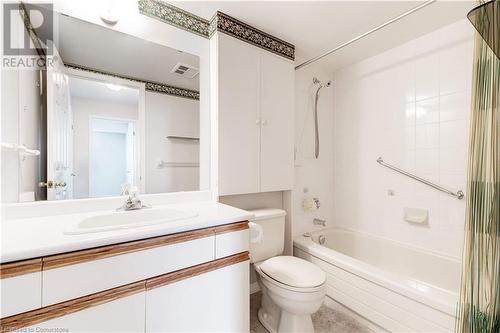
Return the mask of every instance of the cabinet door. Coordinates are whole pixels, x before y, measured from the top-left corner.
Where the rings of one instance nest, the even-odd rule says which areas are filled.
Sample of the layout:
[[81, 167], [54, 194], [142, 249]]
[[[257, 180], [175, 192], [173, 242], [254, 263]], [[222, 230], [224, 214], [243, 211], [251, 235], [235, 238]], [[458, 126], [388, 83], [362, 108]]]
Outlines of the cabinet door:
[[146, 332], [249, 332], [249, 263], [246, 261], [150, 290], [146, 291]]
[[22, 329], [23, 332], [58, 332], [124, 332], [144, 332], [145, 308], [145, 292], [136, 294], [91, 307], [53, 319]]
[[41, 286], [42, 278], [42, 273], [41, 271], [7, 278], [0, 279], [0, 291], [1, 307], [0, 305], [1, 318], [28, 311], [41, 307], [41, 302], [42, 290]]
[[288, 190], [293, 188], [294, 164], [294, 70], [293, 63], [268, 52], [261, 51], [261, 58], [262, 75], [261, 82], [261, 115], [262, 119], [261, 142], [261, 192], [271, 191]]
[[42, 305], [47, 306], [123, 285], [203, 263], [214, 259], [215, 236], [209, 236], [182, 242], [175, 243], [140, 251], [128, 253], [56, 268], [44, 270], [42, 280], [43, 290]]
[[242, 230], [217, 234], [216, 239], [215, 254], [215, 258], [218, 259], [237, 254], [242, 252], [249, 251], [249, 237], [250, 233], [248, 228], [244, 230]]
[[218, 64], [219, 137], [219, 194], [224, 195], [259, 192], [260, 138], [260, 102], [260, 50], [241, 41], [217, 32], [219, 57]]

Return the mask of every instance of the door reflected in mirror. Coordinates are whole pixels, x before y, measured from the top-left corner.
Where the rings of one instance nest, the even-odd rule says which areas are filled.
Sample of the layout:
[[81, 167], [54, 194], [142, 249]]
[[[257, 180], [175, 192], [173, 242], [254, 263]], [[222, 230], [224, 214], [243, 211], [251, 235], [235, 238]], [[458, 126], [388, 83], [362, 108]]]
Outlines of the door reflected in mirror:
[[75, 187], [75, 193], [76, 197], [94, 197], [117, 196], [121, 194], [120, 190], [123, 184], [132, 184], [136, 183], [135, 153], [135, 136], [134, 132], [135, 124], [135, 120], [120, 120], [108, 118], [102, 118], [92, 117], [91, 121], [90, 132], [91, 136], [89, 148], [90, 171], [89, 178], [89, 189], [87, 194], [84, 188]]
[[48, 108], [48, 112], [55, 111], [48, 119], [48, 127], [55, 132], [51, 137], [54, 141], [48, 145], [58, 147], [53, 155], [49, 149], [47, 156], [47, 165], [54, 168], [48, 172], [59, 181], [63, 181], [67, 185], [57, 187], [48, 192], [55, 200], [66, 199], [93, 198], [121, 195], [122, 184], [140, 184], [139, 163], [137, 152], [139, 143], [136, 138], [137, 126], [139, 119], [139, 88], [120, 84], [105, 77], [100, 81], [79, 76], [67, 72], [69, 98], [54, 99], [58, 105]]
[[[2, 101], [2, 114], [8, 105], [10, 114], [1, 117], [19, 125], [16, 133], [2, 133], [2, 142], [11, 142], [38, 151], [38, 155], [28, 156], [2, 149], [2, 166], [17, 164], [16, 177], [2, 173], [2, 183], [18, 185], [2, 186], [2, 202], [75, 199], [109, 197], [121, 195], [123, 186], [128, 183], [137, 186], [141, 193], [159, 193], [200, 190], [200, 157], [199, 60], [197, 56], [157, 44], [98, 25], [55, 13], [55, 25], [53, 48], [52, 65], [43, 70], [19, 73], [27, 79], [14, 79], [12, 72], [2, 76], [2, 84], [16, 84], [19, 101]], [[51, 35], [41, 29], [35, 33], [42, 40]]]

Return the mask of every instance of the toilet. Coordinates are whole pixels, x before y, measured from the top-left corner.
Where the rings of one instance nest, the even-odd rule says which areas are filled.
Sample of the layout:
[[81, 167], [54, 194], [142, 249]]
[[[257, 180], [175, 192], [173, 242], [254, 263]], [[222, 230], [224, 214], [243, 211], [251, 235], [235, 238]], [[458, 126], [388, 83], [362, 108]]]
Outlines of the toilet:
[[257, 273], [259, 286], [262, 292], [262, 301], [258, 314], [259, 320], [270, 333], [283, 332], [299, 332], [303, 333], [314, 332], [311, 315], [319, 309], [325, 298], [325, 287], [326, 276], [322, 270], [308, 261], [292, 256], [283, 256], [286, 212], [279, 209], [261, 209], [249, 211], [256, 217], [251, 221], [261, 227], [262, 236], [260, 240], [250, 244], [250, 259], [254, 266]]

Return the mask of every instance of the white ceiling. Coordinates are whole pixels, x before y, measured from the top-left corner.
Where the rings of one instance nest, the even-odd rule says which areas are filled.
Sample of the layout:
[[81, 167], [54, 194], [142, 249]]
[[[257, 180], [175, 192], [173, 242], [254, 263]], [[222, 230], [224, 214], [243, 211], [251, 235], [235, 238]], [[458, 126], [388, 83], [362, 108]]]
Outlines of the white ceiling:
[[[219, 10], [244, 22], [296, 45], [296, 64], [303, 62], [349, 40], [422, 3], [424, 1], [176, 1], [169, 1], [174, 5], [200, 16], [209, 19]], [[367, 58], [456, 21], [466, 18], [466, 13], [475, 5], [474, 1], [438, 1], [367, 37], [320, 61], [320, 66], [332, 71], [360, 60]]]
[[186, 78], [170, 72], [173, 67], [179, 62], [199, 68], [199, 60], [198, 56], [183, 52], [109, 29], [101, 26], [63, 15], [58, 15], [59, 19], [57, 46], [64, 63], [71, 63], [150, 81], [159, 82], [188, 89], [199, 90], [199, 74], [192, 79]]
[[118, 91], [115, 91], [108, 88], [105, 82], [98, 81], [70, 76], [69, 81], [70, 94], [72, 98], [75, 97], [85, 98], [95, 100], [102, 100], [113, 103], [129, 104], [130, 105], [138, 106], [139, 96], [139, 92], [136, 88], [114, 85], [122, 88]]

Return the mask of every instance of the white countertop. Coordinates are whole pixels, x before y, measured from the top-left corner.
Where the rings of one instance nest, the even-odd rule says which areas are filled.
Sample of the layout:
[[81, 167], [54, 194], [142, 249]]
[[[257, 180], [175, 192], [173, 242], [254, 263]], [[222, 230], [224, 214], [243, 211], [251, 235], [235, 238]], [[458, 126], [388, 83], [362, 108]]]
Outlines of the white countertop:
[[198, 213], [196, 217], [183, 220], [174, 221], [166, 223], [140, 227], [74, 235], [67, 235], [63, 232], [78, 223], [83, 219], [91, 216], [112, 213], [112, 210], [31, 218], [7, 220], [1, 222], [1, 246], [0, 262], [2, 263], [45, 256], [130, 241], [220, 225], [253, 219], [253, 215], [246, 211], [212, 201], [163, 205], [155, 205], [154, 208], [168, 208], [186, 210]]

